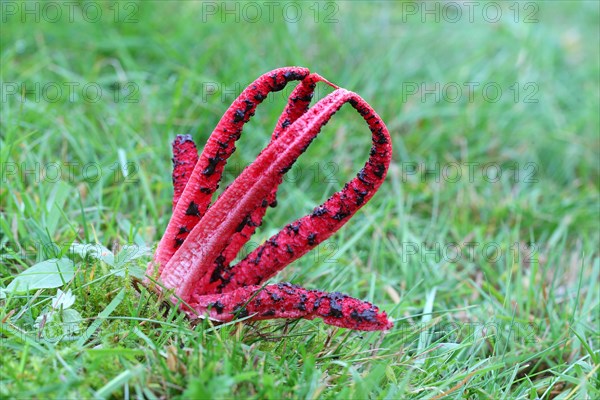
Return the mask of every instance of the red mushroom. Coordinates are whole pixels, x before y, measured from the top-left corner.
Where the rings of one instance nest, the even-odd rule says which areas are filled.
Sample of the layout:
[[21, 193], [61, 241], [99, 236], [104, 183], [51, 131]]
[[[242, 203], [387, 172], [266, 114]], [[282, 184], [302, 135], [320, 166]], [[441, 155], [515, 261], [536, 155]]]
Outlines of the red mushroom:
[[[318, 75], [300, 67], [285, 67], [264, 74], [246, 88], [228, 109], [211, 135], [199, 159], [190, 136], [178, 136], [173, 144], [174, 184], [173, 215], [155, 253], [154, 260], [148, 266], [147, 275], [157, 277], [165, 288], [174, 290], [174, 294], [186, 304], [182, 309], [193, 318], [207, 316], [220, 321], [229, 321], [236, 317], [249, 316], [250, 320], [278, 318], [322, 318], [326, 324], [366, 331], [391, 329], [392, 325], [385, 313], [372, 304], [341, 294], [309, 290], [287, 283], [262, 286], [266, 280], [328, 238], [349, 220], [376, 192], [385, 178], [392, 154], [391, 140], [385, 124], [370, 106], [357, 94], [337, 87]], [[372, 145], [368, 161], [358, 175], [311, 213], [287, 225], [237, 264], [230, 264], [261, 222], [268, 205], [275, 205], [275, 195], [284, 175], [306, 149], [335, 112], [345, 103], [350, 103], [366, 121], [372, 133]], [[212, 194], [216, 191], [228, 158], [235, 150], [235, 143], [240, 137], [243, 126], [254, 114], [256, 108], [271, 92], [281, 90], [291, 80], [300, 80], [300, 84], [292, 91], [288, 103], [277, 124], [270, 143], [225, 191], [211, 204]], [[323, 82], [337, 89], [309, 109], [316, 82]]]

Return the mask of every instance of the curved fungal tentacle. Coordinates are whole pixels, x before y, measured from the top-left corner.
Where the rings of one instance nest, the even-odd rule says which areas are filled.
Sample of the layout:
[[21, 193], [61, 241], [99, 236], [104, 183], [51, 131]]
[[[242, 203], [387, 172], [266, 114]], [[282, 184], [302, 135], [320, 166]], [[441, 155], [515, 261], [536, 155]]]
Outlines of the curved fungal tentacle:
[[325, 323], [330, 325], [364, 331], [386, 330], [392, 328], [392, 323], [388, 318], [385, 312], [381, 312], [377, 307], [370, 303], [356, 299], [338, 292], [331, 293], [315, 290], [310, 290], [287, 283], [280, 283], [262, 287], [257, 285], [243, 287], [233, 291], [221, 294], [205, 295], [194, 295], [190, 301], [193, 311], [187, 311], [193, 317], [198, 317], [206, 315], [215, 320], [225, 322], [248, 316], [250, 320], [261, 320], [281, 318], [295, 319], [300, 318], [309, 319], [322, 318]]
[[340, 88], [319, 75], [315, 73], [311, 73], [298, 84], [291, 93], [289, 97], [288, 102], [277, 123], [274, 131], [272, 135], [272, 140], [277, 139], [293, 123], [304, 114], [308, 111], [310, 103], [312, 100], [317, 83], [322, 82], [336, 89]]
[[175, 139], [172, 143], [173, 159], [172, 157], [173, 167], [173, 172], [172, 176], [174, 191], [172, 203], [173, 211], [175, 208], [199, 158], [197, 148], [190, 134], [187, 135], [177, 135]]
[[[216, 259], [213, 266], [214, 269], [209, 280], [209, 285], [203, 289], [203, 293], [214, 293], [220, 291], [218, 287], [224, 285], [220, 277], [226, 275], [232, 261], [254, 233], [257, 227], [261, 225], [268, 206], [276, 207], [276, 195], [278, 188], [277, 184], [265, 199], [261, 202], [260, 206], [248, 214], [237, 228], [235, 234], [230, 238], [229, 242], [223, 251]], [[271, 138], [271, 142], [277, 139], [286, 132], [290, 125], [308, 111], [314, 92], [317, 82], [323, 82], [335, 88], [339, 88], [317, 74], [311, 73], [296, 86], [288, 98], [288, 102], [277, 123]]]
[[[315, 208], [313, 212], [289, 224], [281, 231], [269, 239], [237, 264], [225, 271], [219, 278], [221, 291], [227, 291], [248, 285], [259, 284], [273, 276], [287, 265], [300, 257], [328, 238], [345, 224], [377, 191], [385, 178], [392, 154], [391, 142], [387, 128], [381, 119], [369, 105], [355, 93], [346, 91], [340, 92], [336, 91], [338, 100], [335, 104], [336, 111], [346, 100], [360, 113], [367, 123], [372, 133], [372, 146], [368, 160], [356, 177], [346, 184], [342, 190], [334, 194], [321, 205]], [[205, 287], [207, 282], [201, 281], [199, 288]]]
[[287, 67], [274, 70], [261, 76], [251, 84], [242, 92], [225, 113], [209, 138], [205, 147], [181, 195], [168, 225], [155, 253], [154, 262], [149, 265], [147, 273], [153, 275], [156, 268], [161, 275], [163, 269], [208, 209], [212, 196], [217, 187], [227, 160], [235, 150], [235, 142], [239, 139], [244, 125], [253, 116], [257, 106], [267, 97], [268, 93], [282, 90], [288, 82], [295, 80], [301, 80], [309, 75], [309, 70], [301, 67]]

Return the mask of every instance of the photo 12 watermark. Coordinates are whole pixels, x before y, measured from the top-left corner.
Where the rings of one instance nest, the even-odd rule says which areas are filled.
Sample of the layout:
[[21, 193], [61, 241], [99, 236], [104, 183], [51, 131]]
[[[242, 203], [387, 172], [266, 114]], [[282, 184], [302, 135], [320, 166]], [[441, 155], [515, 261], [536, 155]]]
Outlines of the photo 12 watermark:
[[[248, 83], [236, 82], [224, 83], [212, 81], [206, 81], [201, 83], [200, 88], [200, 102], [205, 103], [216, 101], [225, 104], [231, 104], [242, 92]], [[272, 92], [260, 103], [267, 104], [271, 104], [281, 99], [287, 102], [289, 97], [294, 89], [294, 85], [288, 85], [280, 90]], [[314, 89], [311, 97], [315, 99], [321, 98], [332, 91], [330, 87], [321, 85], [317, 85]]]
[[471, 104], [477, 101], [483, 101], [487, 103], [497, 103], [503, 100], [515, 103], [534, 104], [539, 103], [539, 86], [537, 82], [514, 82], [509, 85], [505, 85], [495, 82], [478, 82], [474, 81], [462, 82], [412, 82], [408, 81], [402, 83], [402, 102], [413, 101], [417, 101], [421, 103], [455, 103], [464, 102]]
[[531, 24], [539, 22], [540, 7], [538, 2], [526, 1], [402, 1], [401, 6], [402, 22], [441, 23], [455, 24], [460, 23], [494, 23], [505, 22]]
[[[344, 181], [339, 176], [341, 172], [339, 164], [331, 161], [316, 161], [308, 165], [294, 164], [283, 176], [283, 182], [292, 183], [292, 184], [301, 182], [315, 184], [321, 184], [338, 183]], [[250, 163], [233, 162], [228, 164], [223, 174], [224, 179], [232, 180], [239, 176], [245, 168], [251, 165]], [[346, 180], [350, 180], [354, 177], [350, 174]]]
[[339, 6], [336, 2], [330, 1], [299, 2], [277, 1], [267, 1], [263, 2], [251, 1], [202, 1], [200, 20], [204, 23], [210, 22], [233, 23], [272, 23], [280, 21], [288, 23], [298, 23], [302, 21], [329, 24], [335, 24], [339, 22]]
[[524, 344], [533, 344], [538, 342], [540, 329], [539, 325], [533, 322], [523, 323], [512, 321], [505, 322], [493, 320], [485, 321], [470, 321], [466, 322], [460, 321], [453, 320], [449, 321], [439, 321], [432, 325], [428, 323], [416, 323], [396, 322], [396, 333], [407, 341], [414, 340], [425, 341], [428, 343], [461, 343], [470, 342], [474, 344], [482, 340], [488, 341], [500, 344], [507, 344], [508, 342]]
[[5, 23], [13, 22], [26, 23], [75, 23], [79, 22], [96, 23], [103, 21], [111, 21], [117, 23], [138, 23], [139, 3], [131, 1], [1, 1], [0, 6], [0, 22]]
[[423, 183], [430, 182], [441, 183], [439, 182], [450, 183], [480, 183], [480, 182], [493, 184], [500, 182], [504, 179], [514, 183], [538, 183], [537, 175], [539, 170], [539, 164], [532, 162], [524, 162], [526, 163], [512, 162], [501, 163], [493, 162], [469, 162], [471, 161], [441, 163], [437, 162], [428, 163], [424, 162], [408, 162], [404, 161], [399, 163], [400, 171], [400, 179], [402, 183], [417, 181]]
[[427, 242], [403, 241], [398, 244], [399, 261], [404, 264], [415, 262], [420, 264], [431, 263], [444, 263], [453, 264], [465, 261], [470, 262], [485, 261], [489, 263], [495, 263], [507, 258], [514, 262], [521, 262], [530, 264], [537, 263], [538, 247], [535, 243], [531, 243], [525, 244], [520, 242], [506, 243], [502, 243], [493, 241], [485, 242], [472, 241], [456, 242]]
[[15, 101], [21, 103], [56, 103], [60, 102], [65, 103], [97, 103], [103, 100], [115, 103], [138, 103], [140, 99], [140, 90], [139, 85], [135, 82], [116, 82], [108, 88], [96, 82], [89, 82], [85, 83], [75, 82], [8, 82], [3, 82], [0, 86], [0, 101], [4, 104], [10, 101]]
[[0, 182], [5, 184], [13, 180], [18, 180], [24, 182], [39, 184], [64, 182], [73, 183], [85, 182], [90, 183], [95, 183], [105, 179], [110, 179], [114, 183], [137, 183], [139, 180], [139, 165], [134, 162], [116, 162], [107, 165], [94, 162], [81, 163], [76, 161], [72, 162], [61, 162], [4, 162], [0, 163]]

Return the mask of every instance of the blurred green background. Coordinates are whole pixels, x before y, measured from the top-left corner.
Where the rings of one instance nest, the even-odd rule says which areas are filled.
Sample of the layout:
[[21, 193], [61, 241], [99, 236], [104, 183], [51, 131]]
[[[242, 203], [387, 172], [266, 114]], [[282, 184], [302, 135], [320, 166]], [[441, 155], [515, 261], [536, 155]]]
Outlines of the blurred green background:
[[[249, 363], [226, 356], [227, 372], [219, 364], [198, 381], [195, 374], [157, 371], [148, 352], [117, 362], [124, 371], [143, 371], [101, 392], [121, 394], [147, 386], [155, 395], [201, 394], [213, 382], [222, 396], [314, 397], [320, 395], [358, 397], [432, 396], [456, 387], [467, 375], [470, 379], [454, 391], [472, 396], [521, 395], [594, 395], [587, 382], [598, 354], [599, 130], [599, 5], [597, 1], [507, 2], [158, 2], [2, 2], [0, 31], [2, 96], [0, 113], [2, 178], [0, 210], [1, 242], [7, 254], [0, 268], [3, 286], [27, 266], [56, 255], [41, 243], [98, 242], [110, 248], [117, 243], [156, 244], [171, 214], [170, 142], [176, 134], [191, 133], [200, 148], [237, 94], [258, 76], [279, 66], [300, 65], [365, 98], [389, 126], [394, 144], [394, 160], [382, 190], [337, 235], [275, 278], [326, 290], [339, 290], [377, 303], [401, 324], [443, 321], [514, 321], [537, 324], [535, 345], [512, 341], [501, 349], [459, 350], [442, 369], [436, 354], [411, 370], [414, 355], [436, 346], [419, 337], [389, 333], [381, 343], [375, 335], [363, 343], [333, 334], [337, 363], [301, 343], [325, 336], [330, 328], [316, 322], [298, 324], [286, 340], [294, 351], [258, 341], [248, 353], [267, 365], [254, 385], [235, 374], [254, 369]], [[367, 158], [370, 138], [368, 129], [351, 107], [342, 108], [298, 162], [280, 189], [278, 207], [271, 210], [253, 241], [258, 244], [288, 222], [307, 213], [355, 175]], [[228, 182], [264, 148], [292, 86], [266, 100], [246, 128], [224, 175]], [[10, 372], [3, 377], [8, 393], [34, 393], [38, 387], [56, 395], [89, 394], [107, 387], [114, 377], [101, 363], [86, 364], [78, 353], [66, 356], [80, 368], [97, 368], [93, 378], [78, 378], [58, 389], [39, 377], [23, 382]], [[207, 333], [203, 340], [231, 355], [245, 345], [243, 335], [227, 345]], [[92, 319], [106, 304], [86, 305], [75, 284], [82, 315]], [[5, 361], [17, 365], [26, 351], [15, 343]], [[31, 322], [18, 313], [10, 322], [35, 335]], [[304, 375], [273, 366], [306, 361]], [[362, 346], [381, 347], [380, 355], [367, 361]], [[196, 349], [184, 360], [218, 357]], [[98, 287], [123, 284], [108, 274]], [[33, 303], [27, 314], [35, 320], [43, 304]], [[178, 334], [160, 337], [161, 346], [183, 339], [174, 339]], [[284, 323], [258, 325], [279, 332]], [[465, 243], [478, 243], [470, 256], [464, 249]], [[123, 341], [121, 345], [135, 349], [146, 344]], [[470, 375], [485, 360], [490, 369]], [[160, 386], [153, 373], [174, 384]], [[499, 352], [512, 361], [497, 362]], [[462, 250], [457, 257], [452, 251], [456, 243]], [[330, 89], [318, 87], [318, 98]], [[25, 251], [11, 253], [16, 244]], [[349, 341], [346, 353], [339, 347]]]

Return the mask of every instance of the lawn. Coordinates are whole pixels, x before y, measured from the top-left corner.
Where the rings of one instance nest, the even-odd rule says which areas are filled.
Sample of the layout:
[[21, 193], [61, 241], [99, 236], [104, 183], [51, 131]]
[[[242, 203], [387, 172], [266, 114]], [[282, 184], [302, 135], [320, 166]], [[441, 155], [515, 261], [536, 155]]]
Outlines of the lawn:
[[[600, 399], [599, 131], [600, 7], [597, 1], [509, 2], [248, 2], [27, 2], [5, 1], [1, 6], [0, 219], [0, 395], [4, 398], [328, 398], [352, 399], [445, 398]], [[393, 160], [382, 188], [338, 233], [278, 274], [273, 282], [288, 281], [313, 289], [338, 291], [378, 304], [395, 322], [388, 332], [360, 332], [328, 326], [320, 320], [278, 320], [217, 325], [206, 320], [193, 324], [175, 309], [162, 306], [155, 295], [132, 284], [132, 277], [141, 275], [171, 216], [171, 142], [176, 134], [191, 134], [201, 148], [232, 100], [260, 74], [285, 65], [302, 65], [366, 99], [386, 122], [393, 140]], [[278, 203], [242, 252], [242, 257], [291, 221], [306, 214], [353, 178], [367, 159], [371, 140], [368, 128], [351, 106], [340, 109], [287, 175], [278, 193]], [[267, 98], [249, 124], [225, 170], [223, 189], [265, 146], [293, 85]], [[15, 289], [14, 276], [31, 285], [29, 292]], [[322, 98], [332, 90], [320, 84], [315, 97]]]

